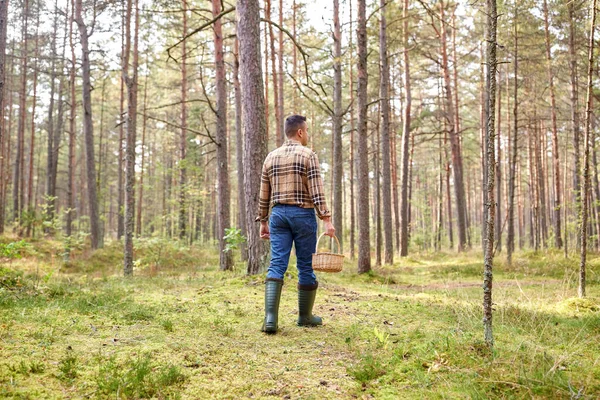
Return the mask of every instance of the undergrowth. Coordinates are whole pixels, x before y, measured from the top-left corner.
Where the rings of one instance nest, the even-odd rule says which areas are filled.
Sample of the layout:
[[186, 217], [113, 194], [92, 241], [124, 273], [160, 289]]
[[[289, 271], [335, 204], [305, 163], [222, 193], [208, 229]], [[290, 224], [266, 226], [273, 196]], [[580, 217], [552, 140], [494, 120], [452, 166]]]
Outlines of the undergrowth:
[[[119, 242], [109, 243], [103, 250], [73, 254], [68, 266], [52, 254], [60, 247], [42, 241], [10, 265], [0, 266], [0, 397], [13, 398], [315, 398], [321, 399], [360, 398], [597, 398], [600, 388], [600, 289], [592, 277], [586, 300], [575, 299], [577, 283], [571, 278], [578, 265], [574, 259], [564, 260], [560, 254], [518, 253], [511, 267], [499, 256], [495, 265], [494, 314], [495, 347], [491, 349], [482, 341], [481, 306], [481, 264], [477, 253], [455, 256], [446, 253], [416, 256], [359, 276], [350, 260], [341, 274], [319, 274], [320, 285], [314, 312], [324, 318], [325, 325], [312, 330], [295, 326], [297, 307], [294, 267], [290, 268], [282, 294], [278, 335], [266, 336], [259, 331], [263, 315], [263, 276], [245, 276], [242, 267], [233, 272], [218, 272], [218, 253], [194, 246], [149, 240], [138, 242], [138, 261], [133, 279], [121, 278]], [[593, 277], [598, 259], [591, 255], [589, 274]]]

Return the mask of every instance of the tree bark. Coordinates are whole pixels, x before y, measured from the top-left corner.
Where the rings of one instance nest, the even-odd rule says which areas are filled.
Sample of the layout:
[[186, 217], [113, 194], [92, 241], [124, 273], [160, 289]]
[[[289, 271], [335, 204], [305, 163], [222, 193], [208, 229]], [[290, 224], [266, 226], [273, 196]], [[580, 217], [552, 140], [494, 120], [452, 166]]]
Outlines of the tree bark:
[[350, 0], [349, 11], [350, 27], [349, 44], [350, 62], [349, 66], [350, 82], [350, 154], [349, 166], [350, 180], [350, 259], [354, 261], [355, 255], [356, 209], [355, 206], [355, 164], [356, 160], [355, 155], [355, 124], [354, 101], [354, 85], [353, 58], [354, 50], [352, 40], [353, 37], [352, 30], [353, 21], [352, 16], [352, 0]]
[[22, 37], [21, 52], [22, 59], [20, 96], [19, 109], [19, 116], [17, 132], [17, 137], [14, 174], [13, 183], [13, 219], [20, 224], [23, 201], [24, 163], [24, 143], [26, 116], [27, 110], [26, 106], [27, 88], [28, 49], [28, 31], [29, 0], [24, 0]]
[[[76, 65], [76, 61], [73, 26], [75, 17], [75, 0], [71, 0], [71, 15], [69, 29], [69, 38], [71, 53], [70, 84], [70, 106], [69, 127], [68, 172], [67, 203], [65, 236], [70, 239], [72, 232], [72, 222], [75, 209], [74, 195], [75, 151], [76, 134], [75, 129], [76, 109], [77, 101], [75, 93], [75, 86], [76, 82], [75, 77]], [[70, 253], [70, 246], [67, 245], [65, 257], [68, 261]]]
[[83, 122], [85, 144], [87, 183], [87, 189], [91, 236], [91, 246], [93, 250], [102, 247], [102, 241], [98, 208], [94, 149], [92, 108], [91, 93], [92, 88], [91, 77], [91, 69], [89, 56], [90, 52], [88, 42], [89, 37], [87, 28], [84, 22], [82, 14], [82, 0], [77, 0], [76, 17], [76, 22], [79, 28], [82, 50], [82, 80], [83, 102], [84, 115]]
[[358, 72], [358, 83], [357, 87], [358, 107], [358, 169], [357, 173], [358, 177], [358, 200], [357, 207], [360, 211], [358, 221], [359, 247], [358, 262], [358, 273], [365, 273], [371, 270], [369, 211], [368, 146], [367, 141], [367, 87], [368, 83], [367, 66], [367, 41], [366, 18], [366, 0], [358, 0], [358, 21], [357, 32], [358, 62], [357, 66]]
[[5, 216], [5, 202], [3, 186], [4, 174], [4, 152], [6, 137], [5, 124], [4, 126], [5, 116], [5, 102], [4, 97], [6, 90], [6, 74], [5, 70], [6, 66], [6, 51], [7, 33], [9, 0], [0, 0], [0, 235], [4, 233]]
[[382, 206], [384, 225], [384, 237], [385, 241], [384, 256], [384, 262], [389, 265], [393, 264], [393, 233], [392, 214], [391, 191], [390, 132], [390, 110], [389, 87], [390, 80], [387, 47], [387, 24], [385, 14], [386, 8], [386, 4], [385, 0], [380, 0], [380, 10], [381, 14], [380, 21], [380, 95], [381, 121], [381, 144], [382, 186]]
[[[225, 251], [226, 242], [224, 238], [225, 234], [225, 229], [230, 227], [230, 193], [228, 171], [227, 119], [227, 93], [225, 64], [223, 54], [223, 44], [222, 23], [219, 18], [213, 25], [215, 53], [216, 85], [216, 129], [217, 151], [217, 171], [218, 193], [218, 229], [217, 233], [219, 241], [220, 259], [220, 270], [231, 270], [233, 267], [233, 260], [231, 251]], [[221, 0], [212, 0], [212, 8], [214, 18], [221, 13]]]
[[[186, 209], [187, 207], [186, 201], [187, 167], [186, 165], [187, 161], [187, 96], [188, 87], [187, 68], [187, 52], [186, 39], [182, 41], [181, 71], [181, 127], [179, 149], [180, 156], [179, 173], [179, 213], [178, 226], [179, 228], [178, 235], [180, 239], [184, 239], [186, 235], [187, 215]], [[182, 8], [183, 26], [182, 37], [186, 38], [187, 32], [187, 0], [182, 0]]]
[[588, 196], [590, 183], [589, 170], [590, 143], [591, 135], [590, 129], [592, 113], [592, 92], [593, 88], [592, 83], [594, 68], [594, 39], [596, 16], [596, 0], [592, 0], [591, 23], [589, 38], [588, 59], [587, 94], [585, 121], [584, 144], [583, 175], [582, 179], [583, 181], [581, 212], [580, 239], [581, 243], [580, 254], [580, 262], [578, 294], [580, 298], [586, 297], [586, 268], [587, 244], [588, 200]]
[[342, 186], [343, 168], [342, 145], [343, 114], [342, 107], [342, 69], [341, 32], [339, 16], [339, 0], [333, 0], [333, 22], [334, 26], [333, 37], [334, 44], [333, 55], [334, 85], [334, 91], [333, 96], [334, 108], [332, 117], [333, 123], [333, 185], [332, 189], [333, 197], [333, 223], [340, 240], [340, 252], [343, 251], [343, 235]]
[[[236, 142], [237, 181], [238, 199], [238, 225], [241, 230], [243, 236], [247, 238], [246, 206], [245, 208], [244, 181], [243, 150], [243, 139], [244, 141], [242, 126], [242, 111], [241, 94], [239, 76], [239, 40], [236, 35], [234, 47], [234, 65], [233, 78], [235, 101], [235, 120]], [[246, 242], [241, 245], [242, 260], [246, 261], [248, 257]]]
[[[569, 58], [570, 94], [571, 122], [573, 133], [574, 162], [573, 189], [577, 214], [579, 215], [581, 211], [580, 208], [581, 203], [580, 194], [581, 190], [580, 175], [581, 168], [580, 141], [581, 132], [580, 131], [580, 121], [578, 101], [578, 87], [577, 56], [575, 45], [575, 30], [574, 25], [575, 21], [574, 8], [574, 2], [568, 2], [569, 26]], [[577, 240], [579, 243], [579, 234]]]
[[[125, 62], [124, 64], [126, 68], [123, 72], [123, 76], [127, 90], [127, 127], [125, 158], [126, 163], [125, 184], [125, 216], [124, 223], [125, 227], [124, 262], [124, 275], [129, 276], [133, 274], [133, 242], [135, 209], [135, 156], [137, 121], [138, 81], [138, 45], [139, 19], [138, 0], [132, 4], [133, 0], [128, 0], [127, 6], [126, 49]], [[130, 23], [132, 15], [132, 5], [135, 10], [134, 25], [133, 53], [131, 71], [129, 65], [129, 56], [131, 44]]]
[[466, 203], [465, 190], [463, 176], [463, 165], [460, 141], [460, 133], [455, 130], [455, 123], [456, 117], [453, 103], [451, 79], [448, 65], [446, 24], [444, 14], [444, 5], [440, 2], [441, 34], [440, 34], [442, 57], [442, 73], [444, 82], [446, 97], [446, 105], [447, 117], [449, 125], [449, 135], [451, 146], [455, 195], [456, 199], [458, 235], [459, 236], [458, 251], [464, 251], [467, 247], [467, 235], [468, 227], [466, 211]]
[[260, 42], [260, 10], [258, 0], [239, 0], [237, 4], [237, 13], [242, 97], [242, 112], [245, 141], [244, 146], [244, 181], [246, 208], [247, 212], [246, 219], [248, 230], [248, 255], [247, 274], [258, 274], [266, 264], [266, 248], [261, 241], [255, 219], [258, 208], [258, 201], [260, 185], [260, 173], [267, 151], [265, 111], [261, 65]]
[[487, 0], [487, 24], [486, 81], [487, 90], [486, 113], [486, 121], [487, 175], [488, 179], [486, 191], [487, 197], [485, 206], [488, 208], [487, 219], [485, 251], [484, 260], [483, 307], [484, 341], [492, 348], [494, 344], [492, 325], [492, 295], [494, 244], [495, 202], [494, 195], [495, 173], [495, 128], [496, 72], [497, 68], [496, 55], [497, 42], [496, 35], [497, 17], [496, 0]]
[[409, 230], [410, 219], [408, 190], [409, 192], [409, 151], [410, 137], [412, 97], [410, 75], [410, 64], [408, 44], [409, 33], [408, 29], [409, 27], [408, 12], [409, 0], [404, 0], [403, 7], [403, 59], [404, 63], [403, 80], [404, 97], [403, 128], [401, 147], [401, 185], [400, 208], [401, 233], [400, 234], [400, 256], [405, 258], [408, 254]]
[[507, 261], [508, 265], [512, 265], [512, 256], [515, 249], [515, 215], [514, 211], [515, 205], [515, 195], [516, 177], [518, 157], [518, 138], [519, 134], [518, 125], [518, 39], [518, 28], [517, 19], [518, 13], [515, 6], [513, 21], [514, 35], [513, 70], [513, 124], [512, 141], [509, 168], [508, 197], [508, 211], [507, 244]]
[[561, 211], [561, 190], [560, 173], [559, 150], [558, 139], [557, 116], [556, 98], [554, 84], [554, 75], [552, 69], [549, 29], [549, 21], [547, 0], [544, 0], [543, 5], [545, 28], [545, 36], [546, 52], [547, 68], [549, 83], [551, 106], [552, 136], [552, 146], [554, 177], [554, 205], [553, 209], [554, 215], [554, 244], [558, 249], [562, 248]]
[[[147, 122], [147, 99], [148, 79], [149, 73], [147, 73], [144, 79], [143, 115], [143, 118], [141, 149], [140, 175], [139, 186], [136, 220], [136, 236], [140, 237], [142, 233], [142, 222], [143, 198], [144, 180], [145, 154]], [[148, 67], [148, 61], [146, 56], [146, 64]]]
[[[276, 137], [276, 145], [281, 146], [283, 142], [283, 124], [280, 105], [279, 104], [280, 95], [279, 94], [280, 89], [277, 74], [275, 43], [275, 38], [272, 24], [268, 24], [270, 50], [272, 73], [273, 93], [273, 97], [275, 113], [275, 119], [276, 127], [275, 131]], [[271, 0], [265, 0], [265, 18], [270, 21], [271, 19]]]

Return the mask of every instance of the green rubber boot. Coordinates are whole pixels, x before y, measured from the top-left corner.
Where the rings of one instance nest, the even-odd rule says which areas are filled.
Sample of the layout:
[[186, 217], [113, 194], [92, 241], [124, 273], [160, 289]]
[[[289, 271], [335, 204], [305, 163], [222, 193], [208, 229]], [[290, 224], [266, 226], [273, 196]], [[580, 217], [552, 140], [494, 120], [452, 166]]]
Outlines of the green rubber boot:
[[278, 314], [283, 284], [283, 280], [272, 278], [267, 278], [265, 284], [265, 316], [262, 331], [266, 333], [276, 333], [278, 328]]
[[313, 285], [298, 285], [298, 299], [299, 317], [297, 323], [298, 326], [315, 326], [322, 325], [322, 318], [314, 315], [312, 313], [318, 286], [318, 282]]

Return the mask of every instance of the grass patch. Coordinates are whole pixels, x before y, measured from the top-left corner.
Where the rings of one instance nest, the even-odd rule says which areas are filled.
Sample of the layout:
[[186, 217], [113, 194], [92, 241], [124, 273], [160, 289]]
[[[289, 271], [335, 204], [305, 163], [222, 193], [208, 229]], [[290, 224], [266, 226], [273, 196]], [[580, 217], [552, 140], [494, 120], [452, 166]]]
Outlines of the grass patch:
[[577, 268], [575, 260], [564, 260], [560, 254], [517, 253], [511, 268], [499, 257], [495, 266], [494, 297], [494, 350], [484, 345], [481, 318], [481, 261], [478, 254], [428, 254], [400, 260], [397, 265], [379, 268], [369, 274], [357, 275], [350, 259], [341, 274], [317, 274], [320, 282], [314, 313], [323, 317], [324, 326], [313, 329], [297, 328], [297, 292], [293, 262], [282, 293], [278, 335], [266, 336], [260, 332], [264, 302], [264, 275], [246, 277], [242, 269], [225, 273], [218, 271], [218, 253], [180, 244], [146, 243], [137, 250], [146, 257], [138, 266], [132, 279], [121, 278], [119, 244], [109, 244], [103, 251], [74, 253], [69, 268], [51, 260], [53, 245], [39, 241], [40, 248], [14, 261], [13, 267], [0, 267], [0, 330], [0, 397], [17, 398], [178, 398], [314, 398], [323, 399], [368, 398], [593, 398], [600, 390], [600, 351], [599, 284], [590, 281], [587, 300], [574, 299], [577, 282], [569, 278]]

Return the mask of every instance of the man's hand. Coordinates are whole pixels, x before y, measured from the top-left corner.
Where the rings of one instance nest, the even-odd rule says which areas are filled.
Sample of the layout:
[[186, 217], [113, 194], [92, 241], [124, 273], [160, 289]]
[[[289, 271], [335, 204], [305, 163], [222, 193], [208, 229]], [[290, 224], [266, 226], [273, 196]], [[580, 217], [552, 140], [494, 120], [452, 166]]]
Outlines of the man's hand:
[[261, 221], [260, 236], [261, 239], [269, 240], [270, 238], [270, 233], [268, 223], [267, 221]]
[[330, 217], [323, 219], [323, 220], [325, 224], [325, 235], [330, 237], [334, 237], [335, 235], [335, 229], [331, 221], [331, 218]]

